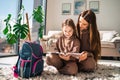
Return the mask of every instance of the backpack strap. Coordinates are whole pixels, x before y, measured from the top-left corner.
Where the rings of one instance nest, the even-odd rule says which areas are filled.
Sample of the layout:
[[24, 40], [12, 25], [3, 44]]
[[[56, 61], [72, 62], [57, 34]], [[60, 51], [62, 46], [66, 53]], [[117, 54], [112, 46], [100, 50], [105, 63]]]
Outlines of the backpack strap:
[[41, 61], [43, 59], [38, 59], [40, 60], [37, 60], [33, 66], [32, 72], [34, 73], [37, 63]]
[[31, 60], [26, 60], [20, 59], [21, 61], [21, 67], [24, 67], [24, 63], [27, 62], [31, 62]]

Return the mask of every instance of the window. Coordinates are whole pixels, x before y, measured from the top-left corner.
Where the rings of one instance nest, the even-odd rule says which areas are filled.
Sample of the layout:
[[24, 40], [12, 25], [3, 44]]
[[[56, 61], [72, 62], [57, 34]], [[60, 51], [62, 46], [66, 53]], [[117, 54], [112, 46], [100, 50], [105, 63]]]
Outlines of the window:
[[11, 24], [14, 24], [14, 22], [16, 18], [17, 8], [18, 0], [13, 0], [13, 2], [10, 1], [12, 0], [0, 0], [0, 7], [1, 5], [0, 10], [0, 56], [12, 55], [16, 53], [14, 53], [13, 45], [8, 44], [6, 40], [6, 38], [3, 33], [3, 30], [5, 27], [4, 19], [6, 19], [9, 13], [13, 15], [12, 16]]
[[[17, 17], [17, 13], [18, 13], [20, 9], [19, 8], [23, 5], [25, 9], [23, 18], [23, 22], [27, 22], [26, 21], [25, 17], [26, 18], [25, 14], [28, 13], [29, 23], [30, 28], [34, 27], [33, 26], [34, 21], [32, 19], [32, 14], [33, 10], [36, 5], [42, 5], [44, 8], [44, 12], [46, 12], [46, 2], [48, 1], [44, 0], [13, 0], [13, 2], [10, 1], [12, 0], [7, 0], [3, 1], [5, 0], [0, 0], [0, 5], [3, 7], [0, 7], [1, 8], [0, 11], [1, 9], [0, 13], [1, 11], [0, 16], [0, 58], [1, 56], [16, 55], [16, 53], [19, 53], [15, 51], [19, 50], [18, 49], [18, 44], [12, 45], [8, 44], [6, 40], [6, 38], [3, 33], [4, 27], [5, 29], [4, 19], [6, 19], [9, 13], [10, 14], [12, 15], [12, 20], [10, 21], [12, 25], [13, 23], [13, 26], [15, 22]], [[44, 22], [45, 24], [45, 19]]]

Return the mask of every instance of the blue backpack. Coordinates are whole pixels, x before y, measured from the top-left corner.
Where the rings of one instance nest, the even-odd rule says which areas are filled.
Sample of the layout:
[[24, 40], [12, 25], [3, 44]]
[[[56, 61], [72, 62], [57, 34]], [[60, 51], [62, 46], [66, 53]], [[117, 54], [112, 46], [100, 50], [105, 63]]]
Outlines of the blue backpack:
[[[15, 67], [14, 68], [14, 73], [23, 78], [27, 78], [36, 76], [41, 75], [41, 74], [43, 71], [44, 61], [42, 57], [43, 55], [43, 51], [42, 46], [38, 45], [40, 44], [29, 42], [25, 42], [22, 47], [22, 48], [19, 53], [19, 57]], [[14, 76], [16, 77], [15, 74]]]

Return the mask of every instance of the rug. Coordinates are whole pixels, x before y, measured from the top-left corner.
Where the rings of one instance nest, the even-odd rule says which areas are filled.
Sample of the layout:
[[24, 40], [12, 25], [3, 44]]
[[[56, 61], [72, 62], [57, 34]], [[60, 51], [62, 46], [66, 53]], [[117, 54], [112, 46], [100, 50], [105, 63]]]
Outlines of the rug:
[[[48, 66], [46, 64], [43, 72], [41, 76], [34, 77], [29, 79], [23, 79], [26, 80], [120, 80], [120, 67], [110, 65], [98, 64], [98, 69], [94, 72], [89, 73], [81, 72], [74, 76], [63, 75], [58, 72], [57, 71], [54, 67]], [[0, 68], [0, 80], [24, 80], [20, 78], [15, 78], [13, 77], [13, 73], [11, 67], [13, 66], [9, 67]]]

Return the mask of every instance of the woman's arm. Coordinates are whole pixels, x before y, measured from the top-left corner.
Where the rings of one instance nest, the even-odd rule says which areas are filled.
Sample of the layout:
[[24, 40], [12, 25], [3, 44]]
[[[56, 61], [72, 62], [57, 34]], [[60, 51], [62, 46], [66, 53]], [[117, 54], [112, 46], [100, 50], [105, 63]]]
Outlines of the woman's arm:
[[87, 57], [93, 57], [93, 54], [92, 53], [87, 51], [83, 51], [80, 57], [79, 56], [79, 61], [83, 61], [87, 59]]

